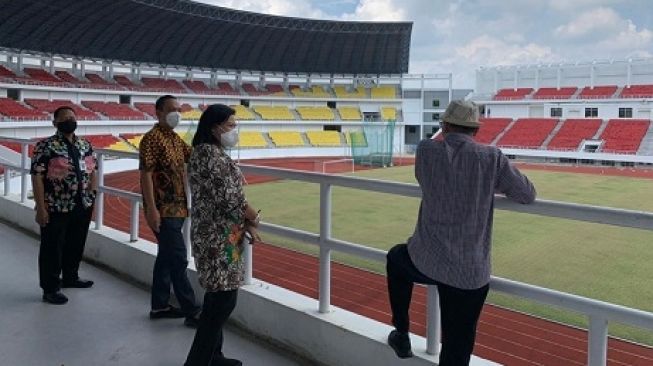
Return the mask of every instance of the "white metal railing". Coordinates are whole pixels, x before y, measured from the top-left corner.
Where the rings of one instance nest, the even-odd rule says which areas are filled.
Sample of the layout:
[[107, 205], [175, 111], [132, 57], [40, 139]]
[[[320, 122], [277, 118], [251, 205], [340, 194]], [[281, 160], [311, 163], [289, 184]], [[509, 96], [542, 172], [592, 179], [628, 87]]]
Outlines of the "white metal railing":
[[[261, 223], [261, 231], [319, 246], [319, 311], [326, 314], [330, 308], [330, 286], [331, 252], [336, 251], [379, 262], [385, 262], [385, 251], [331, 238], [331, 192], [333, 186], [337, 186], [417, 198], [421, 198], [421, 191], [418, 185], [282, 169], [248, 165], [241, 165], [242, 172], [301, 181], [320, 185], [320, 233], [314, 233], [269, 223]], [[588, 366], [605, 366], [607, 361], [608, 322], [618, 322], [653, 331], [653, 313], [635, 309], [492, 276], [490, 285], [492, 290], [584, 314], [589, 317], [588, 342]], [[504, 210], [653, 231], [653, 213], [545, 200], [539, 200], [530, 205], [519, 204], [502, 197], [497, 197], [494, 207]], [[102, 229], [104, 212], [103, 201], [104, 194], [125, 198], [131, 201], [130, 240], [138, 240], [138, 204], [142, 201], [139, 194], [104, 186], [104, 157], [109, 156], [133, 159], [139, 158], [137, 153], [97, 149], [99, 190], [96, 205], [96, 216], [95, 229]], [[429, 285], [427, 297], [427, 353], [436, 354], [440, 336], [440, 324], [437, 289]], [[0, 138], [0, 141], [18, 142], [22, 144], [22, 167], [5, 165], [5, 169], [21, 171], [22, 183], [26, 183], [27, 145], [32, 144], [29, 140]], [[244, 255], [246, 263], [246, 284], [252, 284], [252, 260], [251, 249], [248, 244]], [[26, 184], [21, 187], [21, 202], [26, 196]], [[9, 194], [7, 182], [5, 182], [5, 195]], [[188, 224], [184, 233], [188, 241]]]

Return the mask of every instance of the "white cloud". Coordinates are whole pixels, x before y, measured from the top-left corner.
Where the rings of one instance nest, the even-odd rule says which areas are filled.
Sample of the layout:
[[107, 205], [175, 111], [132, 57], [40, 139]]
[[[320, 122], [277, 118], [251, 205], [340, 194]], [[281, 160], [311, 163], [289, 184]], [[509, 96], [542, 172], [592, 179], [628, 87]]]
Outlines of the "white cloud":
[[555, 34], [561, 37], [572, 38], [576, 38], [596, 34], [596, 32], [605, 33], [611, 32], [616, 30], [625, 22], [614, 9], [604, 7], [600, 7], [583, 13], [577, 18], [565, 25], [562, 25], [556, 28]]
[[343, 14], [342, 20], [359, 21], [404, 21], [408, 19], [403, 7], [401, 6], [393, 0], [360, 0], [354, 12], [350, 14]]
[[550, 47], [531, 43], [520, 45], [512, 43], [508, 43], [500, 39], [492, 37], [488, 35], [482, 35], [472, 40], [468, 43], [455, 49], [455, 54], [460, 60], [470, 64], [479, 65], [507, 65], [522, 64], [536, 62], [549, 62], [559, 59], [552, 51]]
[[307, 1], [279, 0], [195, 0], [200, 2], [223, 7], [240, 10], [259, 13], [283, 16], [299, 17], [319, 19], [329, 18], [329, 16], [317, 8], [313, 6], [311, 2]]

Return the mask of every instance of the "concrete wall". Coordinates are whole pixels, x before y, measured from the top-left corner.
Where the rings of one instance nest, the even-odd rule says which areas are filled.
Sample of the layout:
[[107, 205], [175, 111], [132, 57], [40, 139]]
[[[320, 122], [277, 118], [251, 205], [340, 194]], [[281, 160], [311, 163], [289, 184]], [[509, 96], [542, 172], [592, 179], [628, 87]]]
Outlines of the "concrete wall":
[[[391, 328], [386, 325], [336, 307], [328, 314], [317, 313], [318, 301], [256, 279], [253, 285], [243, 286], [240, 291], [238, 305], [230, 320], [253, 334], [324, 365], [353, 366], [387, 366], [396, 365], [400, 362], [386, 343], [386, 338]], [[85, 253], [86, 259], [108, 267], [133, 280], [146, 285], [150, 285], [156, 249], [153, 244], [143, 240], [133, 243], [128, 242], [128, 234], [108, 228], [90, 230]], [[0, 197], [0, 219], [9, 222], [34, 233], [38, 233], [31, 201], [26, 204], [19, 203], [16, 196]], [[415, 358], [401, 361], [404, 366], [435, 365], [438, 357], [425, 354], [426, 344], [424, 338], [413, 336], [412, 341]], [[200, 299], [203, 293], [198, 285], [193, 264], [188, 269], [189, 277]], [[497, 364], [474, 357], [471, 364], [475, 366]]]

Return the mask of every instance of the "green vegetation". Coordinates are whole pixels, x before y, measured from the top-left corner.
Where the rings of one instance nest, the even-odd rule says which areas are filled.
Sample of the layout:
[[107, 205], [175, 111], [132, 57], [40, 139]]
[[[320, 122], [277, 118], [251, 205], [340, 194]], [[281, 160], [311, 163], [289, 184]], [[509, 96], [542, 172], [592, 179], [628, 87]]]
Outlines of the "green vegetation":
[[[650, 282], [653, 259], [653, 232], [503, 211], [496, 211], [493, 237], [493, 275], [548, 288], [653, 312], [653, 287]], [[333, 187], [333, 224], [332, 235], [337, 238], [386, 250], [397, 243], [404, 242], [414, 229], [419, 200], [358, 190]], [[535, 184], [540, 198], [647, 211], [653, 212], [653, 180], [527, 170], [527, 174]], [[264, 211], [266, 221], [313, 232], [319, 232], [319, 185], [293, 181], [279, 181], [246, 187], [248, 199]], [[492, 292], [489, 302], [539, 316], [579, 326], [587, 326], [584, 316]], [[415, 183], [412, 166], [356, 172], [357, 176], [401, 182]], [[653, 334], [636, 328], [611, 324], [610, 331], [613, 335], [653, 345]], [[380, 273], [384, 273], [384, 264], [366, 261], [353, 257], [336, 253], [333, 260]], [[278, 237], [266, 236], [266, 240], [282, 246], [312, 254], [317, 253], [317, 248]]]

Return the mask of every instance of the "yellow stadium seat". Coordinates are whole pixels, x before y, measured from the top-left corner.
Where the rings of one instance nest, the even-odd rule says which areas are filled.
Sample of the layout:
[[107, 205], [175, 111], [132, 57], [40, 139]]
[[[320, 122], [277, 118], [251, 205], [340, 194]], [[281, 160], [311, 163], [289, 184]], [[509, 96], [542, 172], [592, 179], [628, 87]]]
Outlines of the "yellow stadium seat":
[[300, 132], [294, 131], [270, 131], [269, 135], [272, 140], [277, 147], [294, 147], [305, 146], [304, 142], [301, 136]]
[[235, 109], [236, 113], [235, 118], [238, 120], [252, 120], [256, 119], [255, 115], [246, 107], [242, 105], [232, 105], [231, 107]]
[[134, 147], [128, 144], [127, 142], [123, 141], [118, 141], [108, 146], [108, 149], [112, 150], [128, 152], [132, 152], [135, 151]]
[[243, 131], [239, 133], [239, 147], [246, 148], [263, 148], [267, 147], [267, 143], [263, 136], [261, 132], [247, 131]]
[[297, 107], [296, 109], [300, 116], [304, 120], [334, 120], [335, 118], [333, 112], [330, 108], [326, 107]]
[[374, 99], [393, 99], [397, 97], [396, 88], [393, 86], [379, 86], [371, 88], [371, 97]]
[[329, 97], [330, 96], [321, 85], [314, 85], [309, 89], [305, 91], [298, 87], [292, 88], [290, 90], [293, 95], [297, 97], [323, 98]]
[[342, 146], [340, 133], [336, 131], [307, 131], [306, 135], [310, 143], [315, 146]]
[[340, 85], [338, 86], [334, 86], [334, 92], [337, 98], [365, 98], [367, 97], [365, 89], [363, 86], [358, 86], [353, 92], [349, 92], [345, 86]]
[[203, 112], [198, 109], [193, 109], [193, 110], [182, 112], [182, 120], [199, 120], [200, 117], [202, 113]]
[[127, 140], [129, 143], [137, 148], [139, 148], [141, 140], [142, 140], [143, 136], [144, 135], [138, 135]]
[[381, 110], [381, 116], [382, 120], [387, 121], [389, 120], [396, 121], [397, 117], [397, 112], [395, 108], [393, 107], [382, 107]]
[[261, 115], [262, 119], [267, 120], [295, 120], [294, 115], [292, 114], [287, 106], [254, 106], [253, 108], [255, 112]]
[[362, 120], [362, 116], [359, 109], [356, 107], [339, 107], [338, 110], [342, 120]]

